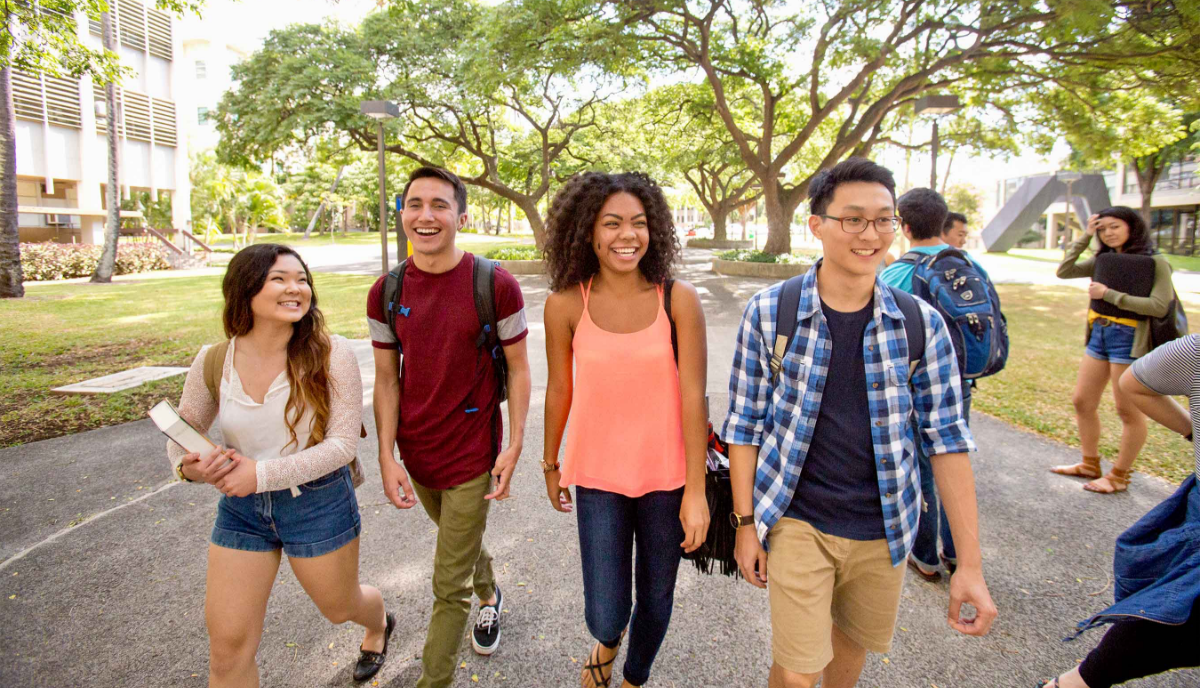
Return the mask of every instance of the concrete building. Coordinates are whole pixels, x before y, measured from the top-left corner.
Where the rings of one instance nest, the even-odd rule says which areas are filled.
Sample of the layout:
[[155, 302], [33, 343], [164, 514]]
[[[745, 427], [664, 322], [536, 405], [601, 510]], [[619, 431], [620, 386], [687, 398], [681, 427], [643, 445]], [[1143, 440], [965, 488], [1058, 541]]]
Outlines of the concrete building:
[[[1179, 163], [1172, 164], [1159, 179], [1151, 196], [1151, 212], [1150, 230], [1157, 246], [1163, 252], [1182, 255], [1200, 255], [1200, 242], [1197, 237], [1197, 218], [1200, 213], [1200, 156], [1193, 155]], [[1047, 209], [1038, 223], [1032, 226], [1018, 245], [1024, 247], [1055, 248], [1061, 246], [1064, 236], [1069, 241], [1082, 231], [1081, 222], [1087, 220], [1068, 215], [1066, 198], [1061, 198]], [[1121, 205], [1141, 210], [1141, 195], [1133, 166], [1127, 166], [1121, 170], [1111, 170], [1102, 172], [1112, 205]], [[997, 184], [997, 202], [993, 214], [1012, 197], [1028, 177], [1018, 177], [1003, 180]], [[1041, 172], [1045, 176], [1053, 172]], [[1101, 208], [1090, 208], [1094, 212]]]
[[181, 128], [185, 132], [189, 151], [197, 152], [215, 148], [220, 139], [212, 116], [224, 94], [233, 86], [231, 67], [251, 55], [255, 48], [230, 39], [227, 32], [215, 21], [189, 16], [178, 23], [182, 49], [181, 67], [176, 74], [178, 87], [176, 103], [180, 112]]
[[[19, 226], [21, 241], [102, 243], [106, 210], [107, 150], [103, 88], [94, 87], [90, 79], [68, 79], [13, 71], [12, 84], [16, 122]], [[136, 192], [147, 192], [155, 199], [171, 196], [173, 228], [190, 229], [190, 193], [187, 138], [183, 124], [191, 119], [178, 112], [179, 93], [189, 84], [180, 74], [186, 67], [179, 58], [183, 50], [173, 17], [136, 0], [109, 0], [121, 62], [135, 73], [119, 88], [120, 116], [118, 123], [122, 199]], [[78, 34], [92, 47], [101, 47], [101, 26], [81, 13], [77, 17]]]

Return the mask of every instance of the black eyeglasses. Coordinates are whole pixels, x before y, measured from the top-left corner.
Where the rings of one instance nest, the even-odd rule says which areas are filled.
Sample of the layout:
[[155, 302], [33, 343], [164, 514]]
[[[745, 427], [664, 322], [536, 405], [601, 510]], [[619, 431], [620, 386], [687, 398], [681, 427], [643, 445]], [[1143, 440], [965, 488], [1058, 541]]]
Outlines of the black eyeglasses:
[[837, 217], [823, 214], [818, 216], [826, 219], [839, 221], [842, 229], [845, 233], [858, 234], [864, 232], [868, 226], [873, 224], [878, 233], [894, 233], [900, 225], [902, 219], [897, 216], [883, 217], [870, 220], [857, 216]]

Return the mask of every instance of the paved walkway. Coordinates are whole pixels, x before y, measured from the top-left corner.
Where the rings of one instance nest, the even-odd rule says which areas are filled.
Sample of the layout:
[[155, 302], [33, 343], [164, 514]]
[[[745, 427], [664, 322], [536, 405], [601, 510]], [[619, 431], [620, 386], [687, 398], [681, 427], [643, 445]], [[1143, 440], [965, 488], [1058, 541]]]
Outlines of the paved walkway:
[[[172, 483], [161, 436], [147, 420], [0, 451], [0, 620], [0, 686], [203, 686], [208, 666], [203, 610], [206, 541], [218, 496], [210, 487]], [[981, 531], [988, 581], [1001, 615], [991, 635], [983, 640], [958, 636], [945, 625], [947, 585], [907, 580], [893, 652], [869, 657], [860, 686], [897, 688], [1026, 687], [1077, 662], [1099, 640], [1096, 632], [1068, 645], [1059, 641], [1077, 621], [1110, 604], [1112, 541], [1121, 531], [1173, 490], [1166, 482], [1137, 474], [1128, 493], [1112, 497], [1089, 495], [1072, 480], [1049, 475], [1044, 467], [1073, 460], [1075, 451], [979, 415], [973, 425], [982, 451], [974, 457], [981, 508]], [[540, 313], [546, 290], [539, 277], [522, 277], [530, 309], [535, 388], [524, 455], [514, 482], [514, 498], [494, 508], [487, 537], [507, 599], [502, 648], [487, 660], [464, 650], [457, 686], [572, 686], [590, 644], [582, 618], [582, 587], [574, 516], [557, 513], [547, 503], [540, 469], [545, 374]], [[649, 686], [765, 686], [771, 646], [766, 594], [745, 583], [681, 571], [674, 620]], [[434, 527], [421, 510], [398, 512], [385, 501], [372, 460], [376, 447], [368, 409], [369, 437], [360, 446], [368, 481], [358, 492], [363, 522], [361, 578], [380, 587], [399, 620], [390, 658], [378, 685], [405, 688], [415, 684], [429, 609]], [[259, 657], [264, 686], [348, 686], [360, 634], [351, 626], [335, 627], [323, 620], [284, 565], [271, 600]], [[701, 288], [709, 321], [711, 407], [718, 418], [728, 402], [723, 392], [733, 333], [745, 299], [766, 282], [717, 277], [702, 271], [703, 256], [693, 256], [684, 274]], [[1191, 688], [1200, 684], [1200, 670], [1142, 680], [1138, 687]], [[366, 382], [372, 379], [368, 344], [358, 344]]]

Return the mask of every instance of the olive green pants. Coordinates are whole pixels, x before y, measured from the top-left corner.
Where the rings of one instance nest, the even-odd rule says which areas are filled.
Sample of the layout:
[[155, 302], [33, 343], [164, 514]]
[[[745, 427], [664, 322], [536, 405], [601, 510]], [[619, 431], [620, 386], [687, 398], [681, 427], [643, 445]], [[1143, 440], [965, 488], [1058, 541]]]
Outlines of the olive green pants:
[[458, 653], [468, 621], [472, 589], [481, 602], [490, 599], [494, 591], [492, 560], [482, 544], [490, 501], [483, 499], [490, 489], [491, 475], [486, 473], [466, 483], [444, 490], [427, 489], [412, 480], [413, 488], [429, 516], [438, 527], [432, 582], [434, 601], [422, 657], [423, 671], [416, 688], [444, 688], [451, 685], [457, 664]]

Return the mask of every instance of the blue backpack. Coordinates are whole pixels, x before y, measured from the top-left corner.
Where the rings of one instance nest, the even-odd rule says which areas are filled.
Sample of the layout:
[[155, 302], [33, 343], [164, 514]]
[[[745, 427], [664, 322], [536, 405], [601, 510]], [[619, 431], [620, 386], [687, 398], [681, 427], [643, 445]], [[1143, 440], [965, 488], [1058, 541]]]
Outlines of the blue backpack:
[[992, 375], [1001, 371], [1006, 363], [1009, 350], [1007, 323], [994, 285], [961, 250], [951, 247], [933, 255], [910, 251], [897, 261], [914, 265], [913, 294], [935, 307], [945, 320], [957, 354], [960, 371], [964, 378], [971, 380]]

